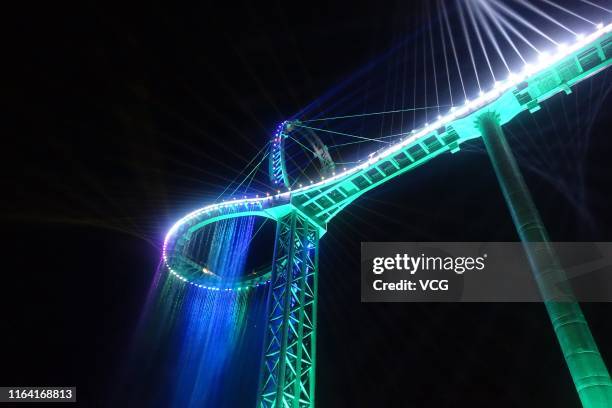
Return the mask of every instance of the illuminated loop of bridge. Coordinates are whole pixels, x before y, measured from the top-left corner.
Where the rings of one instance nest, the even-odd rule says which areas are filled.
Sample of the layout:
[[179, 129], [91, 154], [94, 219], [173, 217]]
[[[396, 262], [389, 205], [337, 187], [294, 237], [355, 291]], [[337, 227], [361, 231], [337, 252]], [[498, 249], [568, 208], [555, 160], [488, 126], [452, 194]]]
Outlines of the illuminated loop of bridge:
[[[477, 116], [489, 110], [499, 113], [500, 124], [505, 124], [525, 110], [536, 112], [543, 101], [560, 92], [570, 93], [572, 86], [608, 67], [612, 60], [612, 24], [600, 25], [589, 35], [579, 37], [575, 43], [560, 48], [557, 53], [545, 56], [537, 64], [527, 65], [520, 74], [511, 74], [506, 80], [497, 82], [492, 89], [458, 107], [454, 107], [445, 115], [419, 129], [403, 135], [397, 142], [365, 159], [359, 164], [308, 185], [276, 192], [278, 194], [225, 201], [209, 205], [192, 212], [175, 223], [166, 235], [163, 247], [163, 259], [172, 274], [191, 285], [212, 290], [241, 290], [267, 283], [270, 278], [270, 269], [265, 269], [246, 276], [237, 282], [225, 283], [209, 273], [201, 266], [181, 255], [181, 250], [192, 234], [205, 226], [221, 220], [249, 216], [259, 216], [277, 220], [295, 210], [319, 229], [319, 236], [325, 233], [327, 223], [354, 200], [371, 189], [420, 165], [445, 152], [458, 152], [461, 144], [480, 135], [475, 123]], [[300, 121], [286, 121], [279, 126], [272, 142], [278, 149], [272, 151], [273, 168], [272, 175], [278, 179], [277, 185], [288, 186], [281, 141], [294, 126], [300, 126]]]

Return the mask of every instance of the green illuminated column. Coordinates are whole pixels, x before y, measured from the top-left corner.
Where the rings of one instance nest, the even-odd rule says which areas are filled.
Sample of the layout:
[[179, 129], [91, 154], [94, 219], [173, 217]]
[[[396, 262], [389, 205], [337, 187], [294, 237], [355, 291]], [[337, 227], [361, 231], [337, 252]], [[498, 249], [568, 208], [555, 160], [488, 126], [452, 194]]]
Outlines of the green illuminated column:
[[268, 319], [264, 342], [264, 353], [260, 379], [260, 384], [257, 408], [314, 408], [314, 390], [316, 318], [318, 251], [319, 230], [305, 218], [294, 211], [278, 220], [272, 273], [268, 304]]
[[612, 382], [587, 323], [567, 281], [563, 270], [549, 241], [548, 234], [544, 226], [499, 123], [499, 116], [493, 112], [486, 112], [478, 118], [477, 125], [481, 132], [483, 140], [514, 222], [528, 257], [534, 275], [577, 390], [584, 408], [594, 408], [612, 407]]

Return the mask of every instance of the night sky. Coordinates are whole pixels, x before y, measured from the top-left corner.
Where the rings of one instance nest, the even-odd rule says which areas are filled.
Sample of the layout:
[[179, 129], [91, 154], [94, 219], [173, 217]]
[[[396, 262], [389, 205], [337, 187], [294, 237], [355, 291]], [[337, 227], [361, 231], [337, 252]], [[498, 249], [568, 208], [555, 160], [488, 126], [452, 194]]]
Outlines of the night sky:
[[[178, 5], [154, 2], [116, 5], [86, 1], [76, 6], [42, 5], [11, 22], [11, 74], [4, 77], [11, 131], [3, 132], [2, 177], [3, 280], [0, 289], [3, 324], [0, 353], [0, 386], [76, 385], [80, 407], [122, 406], [118, 380], [125, 371], [139, 317], [158, 263], [163, 236], [176, 218], [215, 199], [269, 138], [277, 124], [318, 100], [322, 105], [347, 93], [337, 86], [376, 60], [379, 66], [364, 76], [376, 86], [391, 86], [384, 74], [385, 52], [423, 31], [423, 4], [416, 2], [233, 3]], [[481, 142], [475, 141], [457, 155], [446, 154], [368, 194], [333, 220], [321, 242], [317, 376], [317, 407], [579, 407], [579, 402], [543, 304], [360, 304], [359, 252], [361, 241], [514, 241], [518, 239]], [[554, 241], [612, 241], [610, 138], [610, 74], [604, 73], [579, 85], [572, 95], [555, 97], [536, 115], [524, 114], [506, 129], [543, 218]], [[583, 309], [605, 361], [612, 362], [611, 304], [584, 304]], [[544, 149], [546, 160], [538, 160], [537, 149]], [[367, 109], [375, 111], [381, 107], [370, 101]]]

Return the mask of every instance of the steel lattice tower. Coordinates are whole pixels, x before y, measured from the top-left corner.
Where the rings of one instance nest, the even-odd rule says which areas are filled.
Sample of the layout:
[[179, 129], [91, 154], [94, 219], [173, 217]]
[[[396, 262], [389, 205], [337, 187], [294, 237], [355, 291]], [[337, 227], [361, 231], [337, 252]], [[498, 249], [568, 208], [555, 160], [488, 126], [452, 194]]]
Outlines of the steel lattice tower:
[[271, 283], [268, 302], [268, 320], [264, 343], [264, 351], [258, 407], [290, 407], [295, 408], [310, 407], [314, 405], [316, 333], [317, 265], [319, 230], [295, 210], [278, 220]]

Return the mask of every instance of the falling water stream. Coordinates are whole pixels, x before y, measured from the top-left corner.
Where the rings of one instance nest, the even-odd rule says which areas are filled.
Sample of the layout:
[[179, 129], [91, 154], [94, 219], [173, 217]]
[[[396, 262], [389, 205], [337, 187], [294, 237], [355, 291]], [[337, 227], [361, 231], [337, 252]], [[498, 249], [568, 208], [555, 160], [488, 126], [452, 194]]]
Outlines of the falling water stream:
[[[138, 356], [131, 364], [130, 370], [136, 372], [134, 379], [149, 395], [143, 396], [148, 406], [173, 407], [226, 407], [254, 405], [257, 383], [257, 375], [261, 354], [261, 342], [265, 303], [266, 287], [244, 291], [212, 291], [195, 287], [169, 276], [163, 268], [159, 272], [151, 292], [135, 345]], [[255, 216], [220, 221], [209, 228], [198, 231], [190, 242], [188, 250], [191, 259], [201, 264], [227, 282], [243, 276], [247, 267], [247, 258], [255, 224]], [[143, 401], [132, 394], [131, 399]]]

